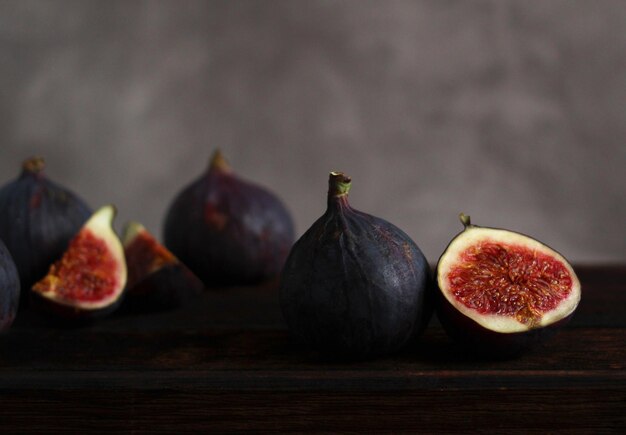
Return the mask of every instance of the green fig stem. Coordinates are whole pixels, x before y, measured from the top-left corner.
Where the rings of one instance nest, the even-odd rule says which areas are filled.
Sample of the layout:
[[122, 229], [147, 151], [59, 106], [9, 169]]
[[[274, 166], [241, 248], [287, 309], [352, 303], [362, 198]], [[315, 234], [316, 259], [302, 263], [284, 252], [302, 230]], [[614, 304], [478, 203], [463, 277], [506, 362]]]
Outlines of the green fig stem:
[[331, 172], [329, 178], [329, 188], [328, 195], [329, 199], [333, 197], [340, 197], [347, 196], [351, 187], [351, 178], [343, 173], [341, 172]]
[[460, 213], [459, 216], [459, 218], [461, 222], [465, 228], [466, 229], [473, 226], [471, 223], [471, 219], [469, 215], [465, 215], [464, 213]]
[[38, 156], [34, 156], [27, 159], [23, 162], [22, 167], [23, 171], [33, 174], [38, 174], [42, 173], [45, 167], [45, 162], [43, 157]]
[[232, 172], [232, 168], [226, 159], [219, 148], [215, 150], [210, 160], [209, 170], [217, 170], [221, 172], [225, 172], [228, 173]]

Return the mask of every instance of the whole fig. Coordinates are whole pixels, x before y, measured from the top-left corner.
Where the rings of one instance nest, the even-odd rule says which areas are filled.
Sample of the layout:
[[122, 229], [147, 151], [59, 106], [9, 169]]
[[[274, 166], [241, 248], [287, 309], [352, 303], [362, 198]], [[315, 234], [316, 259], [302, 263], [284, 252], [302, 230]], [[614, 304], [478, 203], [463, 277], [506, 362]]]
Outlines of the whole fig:
[[294, 239], [293, 223], [289, 213], [281, 201], [266, 189], [241, 179], [236, 176], [218, 149], [212, 157], [208, 170], [179, 193], [169, 208], [164, 225], [164, 245], [186, 265], [209, 287], [257, 284], [279, 274]]
[[18, 273], [13, 260], [8, 250], [0, 239], [0, 332], [10, 327], [15, 318], [19, 303], [20, 287]]
[[47, 179], [44, 173], [44, 160], [38, 156], [24, 161], [20, 177], [0, 188], [0, 238], [4, 241], [14, 260], [18, 270], [22, 289], [22, 303], [27, 302], [30, 287], [45, 275], [50, 265], [61, 257], [71, 240], [91, 214], [91, 210], [82, 200], [69, 190]]
[[430, 272], [426, 259], [416, 244], [401, 230], [387, 221], [355, 210], [347, 202], [352, 179], [341, 173], [330, 173], [327, 210], [293, 246], [283, 271], [280, 289], [280, 301], [283, 314], [291, 331], [313, 347], [334, 357], [362, 359], [397, 351], [422, 330], [432, 313], [429, 294]]

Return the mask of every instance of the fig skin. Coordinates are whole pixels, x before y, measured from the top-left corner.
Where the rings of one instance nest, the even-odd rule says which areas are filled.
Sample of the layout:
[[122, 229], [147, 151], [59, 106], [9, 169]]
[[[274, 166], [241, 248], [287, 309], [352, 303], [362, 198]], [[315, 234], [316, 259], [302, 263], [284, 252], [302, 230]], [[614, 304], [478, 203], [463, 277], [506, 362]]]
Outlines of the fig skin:
[[169, 264], [150, 274], [126, 291], [121, 311], [136, 313], [150, 313], [172, 311], [189, 305], [201, 295], [205, 287], [201, 281], [186, 267], [181, 262]]
[[[60, 264], [66, 259], [65, 255], [70, 255], [70, 264], [72, 256], [77, 252], [71, 252], [75, 240], [86, 234], [91, 234], [100, 242], [104, 244], [115, 269], [105, 271], [107, 278], [114, 274], [115, 279], [112, 294], [96, 301], [86, 301], [58, 296], [57, 289], [63, 287], [64, 281], [52, 278], [48, 281], [49, 275], [55, 276], [57, 262], [51, 266], [48, 275], [34, 285], [30, 293], [32, 307], [56, 323], [64, 325], [81, 325], [109, 315], [119, 307], [123, 299], [127, 276], [127, 270], [122, 245], [112, 226], [112, 222], [116, 214], [115, 206], [109, 205], [101, 208], [94, 213], [71, 241], [67, 250], [58, 262]], [[105, 264], [109, 259], [92, 259], [94, 267], [109, 267]], [[87, 282], [91, 282], [96, 272], [91, 270]], [[83, 268], [79, 272], [86, 272]]]
[[42, 296], [41, 294], [31, 291], [30, 294], [30, 303], [33, 310], [44, 319], [51, 324], [66, 327], [72, 327], [89, 325], [99, 320], [109, 316], [118, 310], [122, 305], [124, 298], [124, 293], [114, 302], [104, 307], [93, 310], [85, 310], [79, 307], [75, 306], [56, 303]]
[[164, 225], [164, 245], [198, 276], [207, 287], [223, 287], [260, 284], [273, 278], [279, 274], [294, 240], [294, 228], [292, 219], [287, 209], [277, 197], [264, 188], [243, 180], [234, 174], [218, 149], [212, 157], [208, 170], [179, 193], [168, 210]]
[[448, 335], [460, 345], [468, 354], [479, 358], [483, 357], [491, 359], [506, 359], [516, 357], [536, 347], [557, 334], [560, 329], [569, 323], [574, 314], [570, 314], [559, 321], [545, 327], [532, 329], [525, 332], [511, 333], [500, 333], [485, 328], [461, 313], [439, 292], [436, 302], [436, 309], [437, 317]]
[[[455, 236], [439, 258], [436, 268], [437, 286], [435, 305], [436, 314], [446, 333], [471, 355], [481, 358], [496, 359], [507, 359], [517, 357], [524, 353], [529, 351], [551, 338], [573, 318], [576, 308], [568, 314], [548, 325], [531, 328], [525, 331], [509, 333], [495, 331], [487, 328], [458, 310], [443, 294], [440, 277], [442, 261], [455, 240], [467, 230], [473, 228], [477, 228], [489, 231], [505, 232], [522, 237], [531, 243], [536, 243], [542, 245], [548, 253], [552, 254], [571, 268], [565, 258], [559, 253], [550, 247], [527, 235], [500, 228], [479, 227], [471, 224], [470, 217], [460, 213], [460, 219], [464, 226], [464, 230]], [[572, 267], [573, 281], [573, 291], [580, 291], [580, 284]]]
[[14, 260], [18, 270], [22, 289], [21, 306], [27, 305], [31, 286], [46, 274], [50, 265], [61, 257], [71, 239], [79, 230], [91, 214], [90, 208], [77, 196], [67, 189], [47, 179], [44, 172], [45, 163], [41, 157], [33, 157], [23, 162], [22, 171], [17, 179], [0, 188], [0, 238], [4, 241]]
[[[201, 280], [186, 266], [163, 246], [140, 224], [136, 222], [131, 222], [126, 226], [124, 240], [125, 253], [128, 267], [128, 280], [124, 300], [120, 311], [127, 313], [146, 313], [168, 311], [177, 309], [187, 305], [198, 298], [204, 292], [204, 286]], [[142, 243], [140, 252], [132, 251], [132, 243]], [[150, 271], [138, 270], [143, 266], [150, 266]], [[135, 258], [138, 254], [145, 258]]]
[[15, 319], [18, 308], [20, 296], [20, 285], [18, 272], [15, 264], [8, 250], [0, 239], [0, 332], [9, 328]]
[[333, 172], [330, 176], [327, 210], [293, 246], [282, 274], [280, 289], [280, 301], [283, 315], [292, 333], [325, 355], [338, 359], [367, 359], [395, 352], [407, 344], [423, 330], [433, 311], [429, 304], [430, 272], [428, 263], [416, 244], [402, 230], [384, 220], [353, 209], [348, 203], [347, 196], [351, 180], [342, 173]]

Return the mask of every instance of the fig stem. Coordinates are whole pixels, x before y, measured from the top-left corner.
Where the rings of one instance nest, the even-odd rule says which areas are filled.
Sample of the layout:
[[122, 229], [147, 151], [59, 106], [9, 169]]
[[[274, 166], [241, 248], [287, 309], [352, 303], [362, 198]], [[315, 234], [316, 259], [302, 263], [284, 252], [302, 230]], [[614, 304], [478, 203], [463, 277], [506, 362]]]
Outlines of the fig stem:
[[329, 189], [328, 194], [329, 198], [332, 197], [336, 197], [347, 196], [351, 187], [351, 178], [343, 173], [341, 172], [336, 172], [332, 171], [334, 172], [330, 172], [329, 181]]
[[232, 172], [232, 168], [226, 159], [223, 155], [221, 149], [217, 148], [214, 152], [210, 160], [209, 168], [210, 170], [214, 169], [218, 170], [222, 172]]
[[23, 171], [34, 174], [38, 174], [44, 171], [45, 166], [45, 162], [43, 157], [38, 156], [34, 156], [27, 159], [23, 162], [22, 167]]
[[459, 218], [461, 222], [465, 228], [471, 227], [473, 226], [471, 223], [471, 219], [469, 215], [465, 215], [464, 213], [460, 213], [459, 216]]

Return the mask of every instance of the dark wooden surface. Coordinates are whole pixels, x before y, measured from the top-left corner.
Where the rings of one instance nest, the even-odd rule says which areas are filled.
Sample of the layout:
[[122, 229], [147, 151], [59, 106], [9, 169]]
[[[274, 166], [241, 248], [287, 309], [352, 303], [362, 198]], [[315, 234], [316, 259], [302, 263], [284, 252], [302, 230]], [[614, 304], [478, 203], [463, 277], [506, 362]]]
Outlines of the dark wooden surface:
[[15, 326], [0, 337], [0, 433], [80, 432], [120, 430], [132, 433], [228, 432], [250, 429], [260, 431], [306, 431], [472, 433], [490, 430], [500, 433], [626, 433], [626, 266], [577, 267], [583, 286], [583, 299], [574, 319], [559, 335], [535, 350], [511, 361], [490, 361], [469, 357], [450, 342], [434, 318], [423, 337], [399, 355], [366, 362], [342, 363], [325, 360], [290, 339], [280, 316], [275, 285], [212, 292], [189, 309], [168, 314], [112, 317], [79, 329], [53, 327], [28, 311], [21, 314]]

